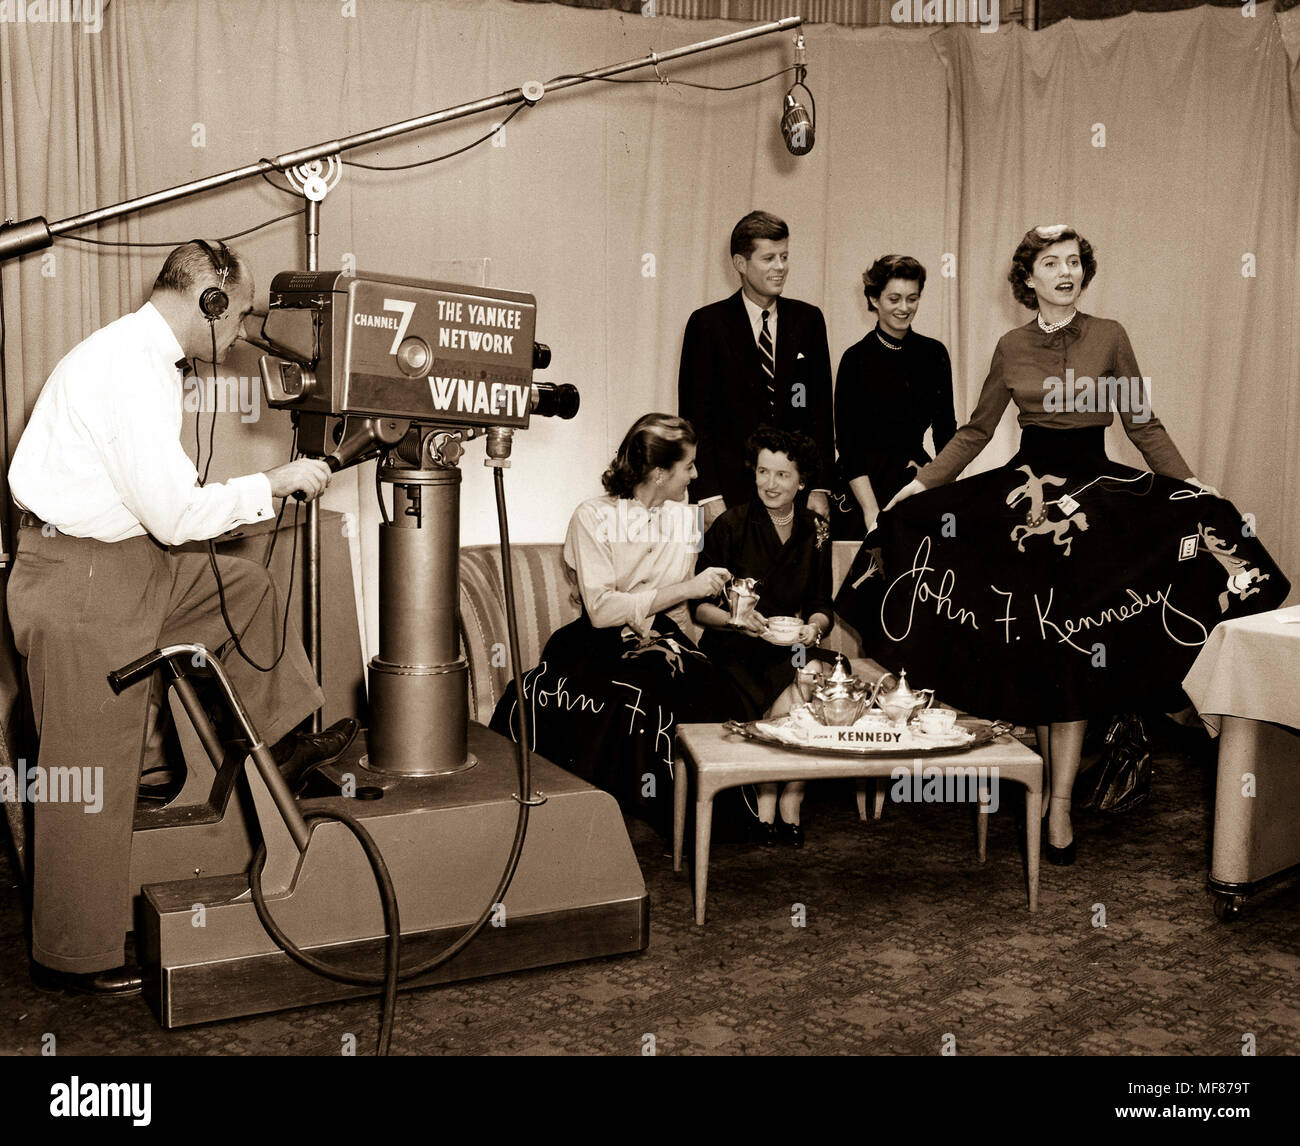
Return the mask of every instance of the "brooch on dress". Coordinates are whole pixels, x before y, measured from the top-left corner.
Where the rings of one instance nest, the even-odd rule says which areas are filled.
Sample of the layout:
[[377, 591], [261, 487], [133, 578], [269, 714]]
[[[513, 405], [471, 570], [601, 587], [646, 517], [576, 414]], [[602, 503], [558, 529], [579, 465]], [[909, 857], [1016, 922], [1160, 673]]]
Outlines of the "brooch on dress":
[[830, 528], [828, 520], [819, 514], [815, 514], [815, 546], [817, 550], [821, 549], [829, 538], [830, 532]]

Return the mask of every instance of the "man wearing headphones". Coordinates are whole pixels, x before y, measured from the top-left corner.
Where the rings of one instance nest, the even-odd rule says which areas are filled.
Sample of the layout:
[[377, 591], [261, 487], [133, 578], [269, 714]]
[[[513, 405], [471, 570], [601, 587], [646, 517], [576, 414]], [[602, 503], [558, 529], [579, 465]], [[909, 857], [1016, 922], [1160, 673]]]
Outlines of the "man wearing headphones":
[[242, 559], [218, 556], [228, 619], [248, 657], [270, 671], [256, 669], [234, 650], [207, 555], [171, 553], [166, 546], [211, 538], [239, 525], [274, 518], [273, 500], [300, 490], [308, 500], [322, 494], [332, 475], [323, 461], [302, 458], [266, 471], [204, 486], [180, 443], [185, 359], [224, 359], [252, 308], [254, 277], [229, 248], [194, 240], [171, 251], [144, 306], [92, 334], [62, 358], [45, 385], [13, 457], [9, 478], [14, 499], [24, 511], [6, 600], [17, 647], [25, 658], [40, 743], [39, 768], [98, 768], [102, 806], [97, 811], [83, 803], [34, 802], [32, 978], [38, 986], [104, 995], [132, 993], [141, 987], [139, 969], [125, 961], [124, 937], [131, 926], [130, 847], [150, 691], [143, 683], [114, 696], [107, 673], [168, 643], [199, 643], [219, 654], [259, 732], [283, 768], [296, 772], [342, 755], [357, 730], [349, 720], [313, 737], [293, 731], [325, 701], [298, 636], [290, 625], [280, 659], [283, 604], [265, 569]]

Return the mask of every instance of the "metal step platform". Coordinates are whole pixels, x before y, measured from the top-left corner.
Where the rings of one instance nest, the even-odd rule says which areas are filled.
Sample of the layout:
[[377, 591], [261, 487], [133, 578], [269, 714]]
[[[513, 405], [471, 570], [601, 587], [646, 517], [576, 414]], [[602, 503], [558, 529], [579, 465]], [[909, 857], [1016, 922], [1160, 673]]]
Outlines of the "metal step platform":
[[[645, 949], [649, 939], [648, 897], [616, 800], [539, 757], [533, 757], [533, 785], [547, 800], [531, 810], [520, 864], [504, 900], [478, 936], [453, 959], [404, 989]], [[412, 966], [448, 946], [478, 917], [498, 884], [515, 830], [517, 781], [512, 742], [477, 724], [469, 724], [469, 750], [478, 763], [452, 776], [410, 777], [368, 770], [364, 732], [327, 776], [352, 791], [383, 790], [379, 798], [332, 797], [300, 801], [304, 813], [340, 805], [363, 823], [378, 844], [392, 875], [400, 906], [403, 966]], [[163, 1027], [171, 1028], [379, 993], [379, 989], [340, 984], [302, 968], [276, 946], [257, 919], [246, 875], [223, 875], [146, 885], [138, 901], [137, 952], [146, 977], [145, 996]], [[317, 823], [306, 855], [300, 857], [251, 759], [245, 766], [269, 851], [263, 883], [272, 916], [300, 948], [348, 969], [380, 972], [383, 965], [384, 933], [380, 901], [371, 872], [355, 839], [339, 823]]]

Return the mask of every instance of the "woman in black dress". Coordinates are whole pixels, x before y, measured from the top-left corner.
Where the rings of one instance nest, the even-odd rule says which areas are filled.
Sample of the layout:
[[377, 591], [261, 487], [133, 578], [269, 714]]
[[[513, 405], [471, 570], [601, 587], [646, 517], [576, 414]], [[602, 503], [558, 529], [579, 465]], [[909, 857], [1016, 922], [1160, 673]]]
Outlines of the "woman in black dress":
[[[601, 480], [608, 494], [581, 503], [570, 520], [563, 556], [582, 609], [580, 617], [550, 636], [538, 665], [523, 676], [534, 751], [615, 796], [626, 809], [642, 817], [665, 836], [671, 832], [673, 738], [677, 722], [715, 722], [731, 717], [736, 703], [729, 678], [715, 670], [680, 628], [687, 619], [687, 602], [719, 593], [731, 575], [723, 568], [695, 565], [699, 546], [698, 509], [683, 500], [695, 472], [696, 435], [689, 421], [659, 413], [644, 415], [630, 429]], [[490, 727], [517, 740], [516, 695], [512, 681], [496, 708]]]
[[[1066, 865], [1075, 859], [1070, 803], [1087, 717], [1134, 710], [1182, 708], [1180, 682], [1217, 621], [1278, 607], [1290, 586], [1233, 506], [1195, 478], [1150, 406], [1150, 379], [1142, 376], [1122, 325], [1078, 311], [1075, 304], [1097, 270], [1090, 243], [1068, 226], [1029, 230], [1014, 253], [1009, 279], [1016, 300], [1038, 315], [1000, 339], [975, 412], [939, 455], [887, 504], [878, 526], [877, 569], [861, 559], [845, 581], [876, 586], [882, 642], [893, 644], [889, 660], [906, 666], [913, 679], [972, 712], [1038, 726], [1039, 749], [1049, 770], [1048, 860]], [[1017, 404], [1022, 432], [1019, 451], [1006, 465], [942, 488], [984, 449], [1010, 401]], [[1116, 415], [1153, 472], [1130, 469], [1107, 459], [1103, 434]]]
[[935, 450], [941, 452], [956, 430], [950, 360], [944, 344], [911, 330], [926, 279], [926, 270], [914, 257], [887, 255], [876, 260], [862, 275], [868, 307], [879, 316], [875, 329], [845, 351], [840, 363], [835, 387], [835, 435], [839, 457], [836, 494], [832, 507], [832, 534], [836, 539], [860, 540], [874, 528], [879, 509], [931, 459], [922, 442], [927, 428], [932, 431]]
[[[743, 629], [730, 626], [730, 612], [707, 600], [695, 604], [694, 618], [705, 630], [699, 645], [716, 667], [730, 676], [741, 693], [734, 718], [746, 720], [785, 713], [799, 700], [794, 685], [796, 670], [812, 658], [824, 656], [816, 646], [833, 625], [831, 548], [825, 519], [795, 504], [796, 494], [816, 476], [819, 463], [816, 443], [803, 433], [761, 426], [747, 441], [746, 459], [755, 476], [755, 496], [749, 503], [728, 509], [708, 530], [696, 566], [701, 570], [723, 565], [737, 578], [757, 578], [758, 609], [747, 616]], [[805, 842], [799, 819], [805, 784], [791, 781], [780, 795], [781, 833], [797, 848]], [[759, 785], [759, 842], [772, 843], [777, 835], [778, 784]], [[798, 617], [804, 623], [788, 636], [768, 629], [769, 617]], [[872, 663], [854, 662], [854, 670], [874, 681], [885, 671]]]

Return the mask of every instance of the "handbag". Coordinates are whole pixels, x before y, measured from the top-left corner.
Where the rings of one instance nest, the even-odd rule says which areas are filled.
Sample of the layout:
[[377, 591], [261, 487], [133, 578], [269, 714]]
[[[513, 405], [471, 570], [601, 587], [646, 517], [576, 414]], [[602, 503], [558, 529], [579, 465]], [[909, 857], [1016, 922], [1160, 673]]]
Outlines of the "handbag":
[[1082, 802], [1083, 806], [1099, 812], [1120, 813], [1129, 811], [1144, 803], [1149, 796], [1152, 772], [1151, 745], [1141, 717], [1136, 714], [1126, 714], [1113, 717], [1105, 736], [1100, 762], [1094, 770], [1091, 793]]

